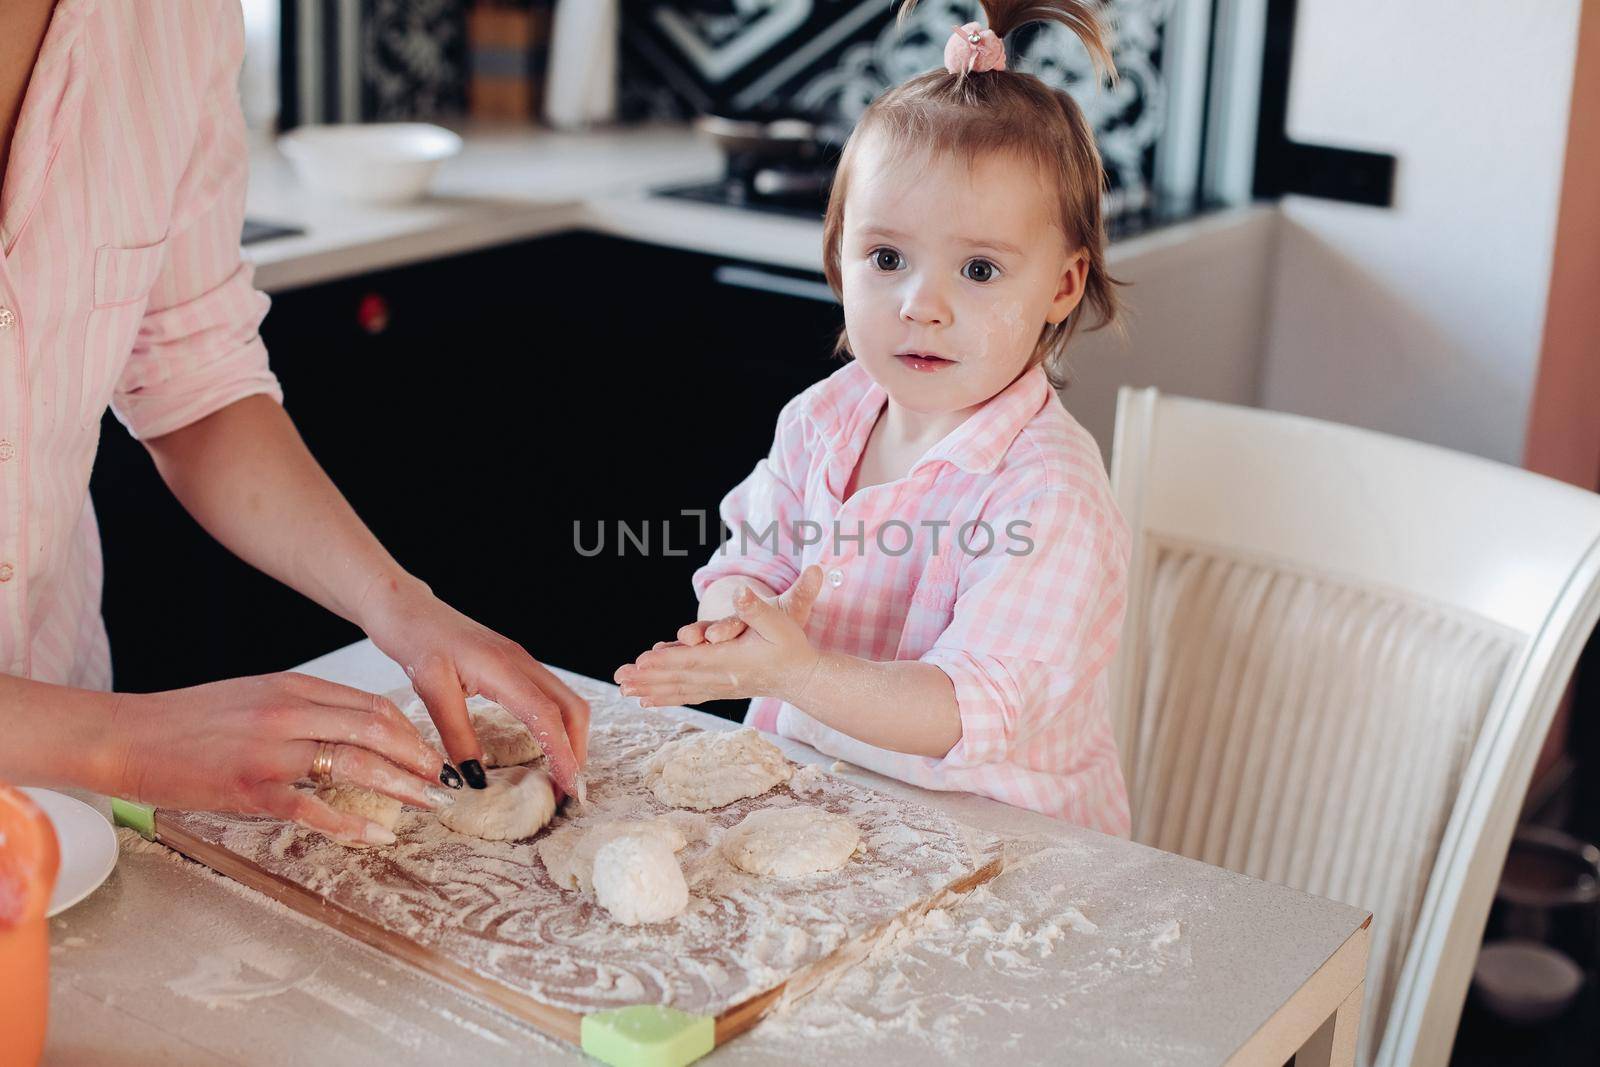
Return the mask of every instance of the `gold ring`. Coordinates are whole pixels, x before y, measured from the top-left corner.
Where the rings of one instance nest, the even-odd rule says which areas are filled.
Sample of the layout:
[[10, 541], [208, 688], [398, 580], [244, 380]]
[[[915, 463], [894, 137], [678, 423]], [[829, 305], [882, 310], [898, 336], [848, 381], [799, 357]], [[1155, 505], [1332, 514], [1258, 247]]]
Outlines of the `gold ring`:
[[310, 777], [319, 785], [330, 785], [332, 778], [333, 760], [335, 745], [329, 742], [324, 741], [320, 743], [311, 767]]

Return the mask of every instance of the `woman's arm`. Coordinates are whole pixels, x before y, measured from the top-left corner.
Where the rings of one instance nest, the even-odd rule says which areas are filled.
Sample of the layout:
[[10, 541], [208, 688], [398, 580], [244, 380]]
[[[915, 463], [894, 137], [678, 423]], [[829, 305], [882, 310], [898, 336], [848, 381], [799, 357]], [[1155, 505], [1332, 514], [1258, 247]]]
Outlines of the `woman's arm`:
[[121, 746], [112, 727], [116, 719], [117, 694], [54, 685], [0, 673], [0, 735], [7, 739], [0, 747], [0, 780], [27, 785], [81, 788], [108, 795], [121, 795]]
[[550, 757], [553, 777], [562, 789], [572, 792], [586, 752], [589, 706], [520, 646], [467, 618], [435, 598], [424, 583], [407, 573], [373, 536], [309, 452], [286, 412], [270, 396], [248, 396], [184, 427], [144, 441], [168, 487], [205, 530], [242, 559], [361, 627], [384, 653], [404, 667], [469, 784], [482, 788], [481, 748], [466, 716], [465, 695], [480, 692], [503, 704], [528, 726]]
[[324, 742], [332, 744], [331, 781], [376, 790], [412, 806], [435, 809], [450, 803], [451, 795], [438, 785], [461, 780], [444, 774], [444, 762], [390, 701], [310, 676], [289, 673], [231, 680], [158, 694], [113, 694], [59, 686], [0, 674], [0, 778], [23, 784], [76, 787], [165, 807], [263, 814], [297, 822], [347, 843], [390, 844], [394, 835], [363, 818], [335, 810], [309, 791], [293, 787], [307, 777]]
[[295, 589], [337, 615], [367, 629], [363, 611], [375, 589], [394, 589], [413, 580], [369, 531], [308, 450], [285, 410], [269, 396], [258, 395], [244, 398], [182, 428], [144, 442], [167, 486], [202, 527], [242, 560]]

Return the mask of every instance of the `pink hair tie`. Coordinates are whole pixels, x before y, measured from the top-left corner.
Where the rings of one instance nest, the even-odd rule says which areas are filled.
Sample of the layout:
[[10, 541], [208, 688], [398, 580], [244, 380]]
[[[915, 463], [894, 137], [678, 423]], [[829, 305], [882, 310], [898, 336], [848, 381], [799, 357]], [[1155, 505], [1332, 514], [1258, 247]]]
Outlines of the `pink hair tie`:
[[991, 30], [983, 28], [975, 21], [954, 28], [951, 38], [947, 41], [944, 52], [944, 63], [947, 70], [953, 74], [1006, 70], [1006, 59], [1003, 41]]

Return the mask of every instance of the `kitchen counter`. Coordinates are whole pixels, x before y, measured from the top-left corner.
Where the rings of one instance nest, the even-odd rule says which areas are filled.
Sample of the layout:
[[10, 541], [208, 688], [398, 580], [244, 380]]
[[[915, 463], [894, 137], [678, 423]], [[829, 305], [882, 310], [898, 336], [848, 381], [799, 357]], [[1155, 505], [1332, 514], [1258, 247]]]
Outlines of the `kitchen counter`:
[[[853, 781], [913, 798], [1006, 839], [1007, 870], [991, 883], [881, 943], [873, 953], [813, 994], [783, 1007], [705, 1061], [726, 1064], [872, 1060], [881, 1065], [963, 1062], [1001, 1053], [1017, 1063], [1075, 1062], [1111, 1065], [1254, 1063], [1351, 1063], [1370, 918], [1365, 912], [972, 796], [928, 793], [853, 767], [834, 766]], [[66, 1065], [150, 1063], [399, 1065], [454, 1063], [593, 1062], [496, 1010], [122, 829], [122, 856], [105, 886], [51, 922], [51, 1026], [44, 1063]], [[403, 672], [364, 641], [310, 662], [302, 671], [376, 691], [405, 685]], [[829, 766], [826, 756], [782, 740], [790, 759]], [[732, 725], [686, 708], [673, 711], [713, 730]], [[615, 687], [567, 674], [590, 692]]]
[[[388, 208], [353, 204], [309, 194], [269, 138], [258, 135], [252, 144], [247, 216], [261, 221], [299, 226], [307, 234], [266, 240], [245, 247], [245, 256], [257, 265], [256, 286], [270, 293], [575, 229], [789, 268], [821, 272], [822, 223], [754, 210], [650, 196], [651, 189], [712, 180], [724, 171], [720, 150], [687, 127], [666, 125], [622, 127], [585, 133], [560, 133], [524, 125], [465, 124], [455, 127], [465, 141], [462, 153], [442, 164], [427, 199]], [[1198, 236], [1257, 223], [1274, 209], [1258, 205], [1218, 212], [1113, 243], [1109, 260], [1115, 266], [1134, 256]]]
[[426, 199], [396, 207], [360, 205], [309, 194], [271, 141], [259, 138], [252, 144], [247, 216], [305, 229], [305, 235], [270, 239], [245, 246], [245, 256], [257, 265], [257, 288], [274, 292], [575, 229], [586, 229], [637, 240], [809, 270], [820, 269], [822, 224], [760, 212], [651, 197], [650, 189], [714, 179], [723, 172], [720, 151], [684, 126], [629, 127], [582, 134], [559, 133], [526, 126], [458, 126], [465, 143], [461, 154], [443, 163]]

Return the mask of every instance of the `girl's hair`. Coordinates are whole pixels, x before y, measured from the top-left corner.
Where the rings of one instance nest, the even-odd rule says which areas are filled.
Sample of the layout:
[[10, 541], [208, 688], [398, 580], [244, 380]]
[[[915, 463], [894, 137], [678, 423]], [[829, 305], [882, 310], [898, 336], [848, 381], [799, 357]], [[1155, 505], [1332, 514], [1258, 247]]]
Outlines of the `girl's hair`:
[[[1043, 362], [1054, 389], [1068, 384], [1065, 350], [1086, 305], [1096, 317], [1092, 330], [1119, 323], [1120, 306], [1113, 286], [1125, 284], [1107, 274], [1101, 198], [1106, 178], [1091, 127], [1071, 96], [1030, 74], [1004, 70], [952, 74], [942, 68], [910, 79], [886, 92], [865, 110], [842, 150], [830, 194], [824, 225], [824, 271], [831, 288], [842, 298], [841, 251], [845, 204], [856, 147], [869, 135], [883, 136], [889, 158], [902, 158], [914, 151], [945, 151], [970, 160], [994, 153], [1012, 153], [1037, 164], [1058, 195], [1061, 227], [1070, 250], [1082, 246], [1089, 255], [1083, 299], [1064, 322], [1045, 326], [1028, 366]], [[982, 0], [990, 29], [1001, 38], [1029, 22], [1055, 21], [1070, 27], [1086, 47], [1098, 76], [1118, 76], [1092, 0]], [[848, 355], [848, 338], [842, 329], [834, 352]], [[918, 0], [905, 0], [898, 15], [902, 23]]]

